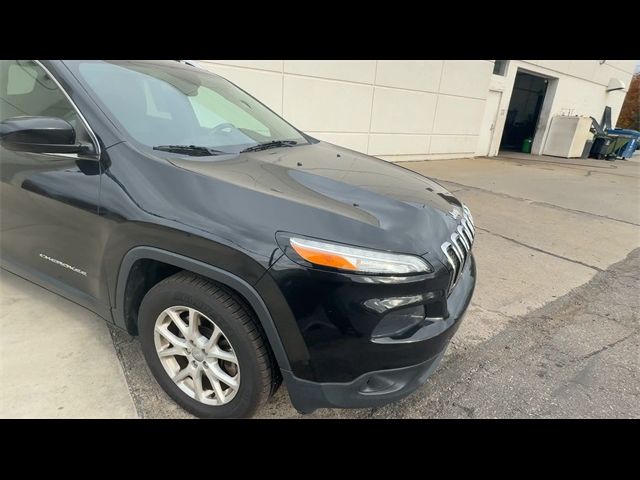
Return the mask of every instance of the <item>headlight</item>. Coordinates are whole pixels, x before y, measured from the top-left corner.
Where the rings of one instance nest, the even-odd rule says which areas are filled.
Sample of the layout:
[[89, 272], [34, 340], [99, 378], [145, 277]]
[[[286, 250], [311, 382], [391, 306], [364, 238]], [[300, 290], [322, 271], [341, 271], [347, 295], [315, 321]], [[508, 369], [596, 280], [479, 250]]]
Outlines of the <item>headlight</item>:
[[377, 274], [399, 274], [427, 273], [432, 271], [432, 267], [420, 257], [411, 255], [390, 253], [336, 244], [296, 237], [291, 237], [289, 242], [294, 251], [305, 260], [315, 265], [334, 268], [358, 273]]

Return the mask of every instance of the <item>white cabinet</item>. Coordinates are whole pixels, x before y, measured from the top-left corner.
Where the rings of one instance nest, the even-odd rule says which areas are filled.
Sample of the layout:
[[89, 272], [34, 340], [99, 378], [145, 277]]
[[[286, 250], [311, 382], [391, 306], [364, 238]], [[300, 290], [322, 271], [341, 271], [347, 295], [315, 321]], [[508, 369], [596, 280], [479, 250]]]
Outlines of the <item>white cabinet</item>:
[[567, 116], [555, 116], [552, 120], [543, 150], [543, 155], [547, 155], [568, 158], [576, 158], [581, 157], [586, 141], [591, 140], [592, 136], [590, 129], [592, 121], [591, 117]]

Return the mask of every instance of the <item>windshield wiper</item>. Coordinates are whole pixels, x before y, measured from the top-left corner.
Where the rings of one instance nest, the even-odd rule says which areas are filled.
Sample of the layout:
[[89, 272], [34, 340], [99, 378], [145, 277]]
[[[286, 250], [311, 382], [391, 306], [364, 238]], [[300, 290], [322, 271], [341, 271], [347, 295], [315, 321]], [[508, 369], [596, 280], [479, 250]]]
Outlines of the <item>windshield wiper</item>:
[[226, 154], [228, 153], [222, 151], [203, 146], [189, 145], [161, 145], [159, 146], [154, 146], [153, 149], [156, 150], [183, 154], [193, 156], [210, 156], [215, 155]]
[[288, 147], [296, 145], [299, 142], [291, 140], [278, 140], [270, 142], [262, 143], [247, 148], [241, 151], [240, 153], [257, 151], [264, 150], [272, 148], [283, 147], [288, 146]]

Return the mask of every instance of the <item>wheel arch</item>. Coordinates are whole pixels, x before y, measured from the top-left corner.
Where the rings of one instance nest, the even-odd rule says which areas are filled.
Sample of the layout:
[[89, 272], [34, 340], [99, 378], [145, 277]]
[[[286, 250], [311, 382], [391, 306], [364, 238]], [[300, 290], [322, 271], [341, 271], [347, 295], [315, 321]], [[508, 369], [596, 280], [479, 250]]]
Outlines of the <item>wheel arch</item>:
[[264, 301], [254, 287], [235, 274], [192, 258], [154, 247], [144, 246], [139, 246], [131, 249], [124, 255], [118, 272], [115, 293], [115, 307], [112, 312], [114, 321], [116, 325], [132, 334], [136, 333], [132, 328], [131, 322], [127, 321], [125, 312], [127, 285], [131, 271], [135, 264], [141, 260], [150, 260], [164, 263], [180, 270], [187, 270], [225, 285], [234, 290], [246, 300], [255, 313], [265, 333], [280, 368], [286, 370], [291, 370], [290, 363], [274, 321]]

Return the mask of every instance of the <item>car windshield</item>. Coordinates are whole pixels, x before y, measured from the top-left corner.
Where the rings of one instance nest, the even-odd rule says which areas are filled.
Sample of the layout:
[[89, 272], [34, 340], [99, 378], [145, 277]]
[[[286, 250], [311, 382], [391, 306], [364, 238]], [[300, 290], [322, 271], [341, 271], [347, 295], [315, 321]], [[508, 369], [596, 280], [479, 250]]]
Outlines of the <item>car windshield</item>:
[[113, 119], [137, 141], [152, 148], [187, 155], [237, 153], [252, 147], [265, 148], [303, 144], [308, 142], [298, 131], [262, 104], [226, 80], [199, 69], [168, 61], [149, 62], [135, 61], [76, 61], [67, 63]]

